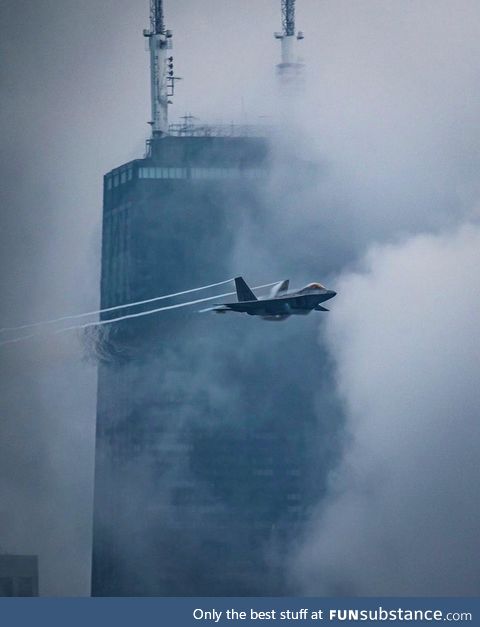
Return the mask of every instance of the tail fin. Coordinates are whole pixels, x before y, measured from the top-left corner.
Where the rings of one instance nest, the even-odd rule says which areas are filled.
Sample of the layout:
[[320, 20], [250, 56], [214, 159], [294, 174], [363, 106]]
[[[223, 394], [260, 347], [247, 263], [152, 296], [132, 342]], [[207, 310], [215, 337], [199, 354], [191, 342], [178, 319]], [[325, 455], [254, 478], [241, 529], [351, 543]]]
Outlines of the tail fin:
[[236, 277], [235, 282], [236, 288], [238, 301], [241, 302], [258, 300], [254, 294], [248, 286], [242, 277]]
[[279, 294], [288, 290], [289, 284], [289, 280], [287, 279], [288, 280], [283, 280], [283, 281], [274, 285], [271, 290], [270, 294], [270, 298], [273, 298]]

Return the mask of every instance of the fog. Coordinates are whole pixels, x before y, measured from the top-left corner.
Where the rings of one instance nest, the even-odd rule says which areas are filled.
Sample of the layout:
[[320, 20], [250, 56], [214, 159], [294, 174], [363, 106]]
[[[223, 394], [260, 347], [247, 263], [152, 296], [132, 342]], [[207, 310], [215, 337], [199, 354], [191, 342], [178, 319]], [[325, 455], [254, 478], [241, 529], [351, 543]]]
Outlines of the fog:
[[480, 295], [478, 281], [473, 279], [480, 255], [480, 228], [470, 224], [441, 235], [416, 236], [398, 245], [377, 247], [367, 256], [361, 272], [342, 276], [337, 286], [342, 296], [325, 330], [325, 339], [336, 361], [337, 382], [347, 412], [342, 463], [330, 475], [329, 494], [313, 518], [309, 536], [295, 564], [304, 593], [318, 595], [439, 595], [446, 596], [477, 595], [480, 576], [478, 561], [478, 467], [477, 452], [480, 441], [477, 374], [479, 344], [478, 311]]
[[[340, 431], [332, 447], [340, 457], [318, 481], [329, 481], [330, 492], [312, 516], [307, 535], [292, 550], [292, 581], [307, 594], [470, 594], [478, 573], [464, 556], [474, 549], [472, 492], [479, 487], [473, 462], [475, 389], [473, 385], [476, 286], [473, 268], [479, 193], [478, 56], [480, 13], [477, 2], [444, 0], [332, 2], [298, 0], [297, 25], [307, 36], [300, 46], [306, 64], [305, 91], [298, 94], [297, 119], [276, 138], [276, 166], [265, 193], [272, 238], [256, 237], [255, 224], [245, 221], [232, 254], [232, 268], [264, 282], [290, 276], [296, 283], [309, 281], [316, 267], [318, 278], [339, 292], [329, 317], [311, 321], [301, 330], [292, 319], [285, 328], [285, 341], [319, 339], [318, 359], [334, 366], [318, 384], [319, 431]], [[149, 115], [148, 58], [141, 33], [148, 24], [148, 2], [141, 0], [7, 2], [1, 4], [2, 167], [1, 326], [89, 310], [98, 304], [102, 176], [108, 170], [143, 153]], [[1, 348], [0, 545], [3, 551], [40, 554], [42, 595], [80, 595], [89, 593], [96, 372], [79, 336], [70, 336]], [[175, 71], [180, 76], [170, 120], [190, 112], [204, 122], [275, 122], [279, 96], [274, 67], [280, 53], [271, 33], [280, 28], [279, 1], [179, 0], [166, 3], [167, 25], [174, 30]], [[297, 173], [289, 178], [291, 155], [300, 155], [315, 165], [319, 177], [299, 186]], [[331, 403], [339, 426], [322, 425], [325, 403]], [[250, 343], [267, 351], [266, 336], [256, 329]], [[294, 371], [299, 354], [291, 348]]]

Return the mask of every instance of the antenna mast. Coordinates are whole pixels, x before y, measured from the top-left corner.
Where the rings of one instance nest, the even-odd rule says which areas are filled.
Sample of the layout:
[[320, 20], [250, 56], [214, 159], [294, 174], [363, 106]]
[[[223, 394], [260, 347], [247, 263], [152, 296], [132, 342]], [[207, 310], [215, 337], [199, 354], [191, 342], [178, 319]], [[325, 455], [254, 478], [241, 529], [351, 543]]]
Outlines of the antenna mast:
[[278, 72], [283, 81], [287, 83], [292, 81], [300, 76], [303, 66], [299, 61], [295, 54], [295, 46], [296, 40], [302, 40], [304, 37], [303, 32], [299, 31], [295, 35], [295, 0], [281, 0], [282, 18], [282, 32], [276, 32], [275, 37], [281, 41], [281, 63], [277, 65]]
[[282, 18], [283, 34], [287, 36], [291, 36], [295, 35], [295, 0], [282, 0]]
[[152, 118], [150, 123], [152, 127], [152, 134], [154, 138], [168, 135], [168, 107], [171, 103], [170, 99], [174, 94], [175, 81], [180, 79], [174, 76], [173, 67], [173, 58], [169, 53], [172, 47], [172, 32], [165, 28], [163, 0], [150, 0], [150, 30], [145, 29], [143, 33], [149, 40], [151, 83], [151, 106]]

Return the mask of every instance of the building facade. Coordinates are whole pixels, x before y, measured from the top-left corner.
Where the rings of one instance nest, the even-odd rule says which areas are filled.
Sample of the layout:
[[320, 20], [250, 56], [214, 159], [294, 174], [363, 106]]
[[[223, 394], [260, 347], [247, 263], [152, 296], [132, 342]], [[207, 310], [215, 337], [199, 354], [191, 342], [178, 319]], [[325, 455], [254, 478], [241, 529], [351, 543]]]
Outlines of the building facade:
[[[284, 570], [285, 548], [304, 519], [307, 505], [308, 427], [315, 419], [310, 400], [300, 388], [292, 389], [276, 363], [283, 341], [277, 325], [263, 323], [262, 336], [272, 342], [265, 353], [245, 319], [198, 313], [193, 307], [116, 323], [99, 339], [101, 362], [99, 367], [92, 595], [214, 596], [219, 595], [275, 595], [289, 592]], [[180, 136], [152, 140], [147, 158], [125, 164], [105, 176], [103, 229], [101, 303], [104, 308], [204, 285], [235, 274], [234, 251], [247, 217], [262, 236], [264, 205], [263, 189], [269, 177], [270, 150], [266, 139], [247, 137]]]
[[29, 597], [38, 596], [39, 592], [38, 561], [38, 557], [34, 556], [12, 555], [4, 554], [0, 556], [0, 597]]

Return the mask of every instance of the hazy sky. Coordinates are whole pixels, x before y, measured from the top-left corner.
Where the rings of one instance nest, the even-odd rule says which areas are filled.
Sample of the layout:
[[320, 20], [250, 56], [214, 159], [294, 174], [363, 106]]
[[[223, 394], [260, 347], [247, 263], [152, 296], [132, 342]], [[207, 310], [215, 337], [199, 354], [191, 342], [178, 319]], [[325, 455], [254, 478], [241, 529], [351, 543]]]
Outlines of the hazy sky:
[[[472, 338], [479, 335], [470, 311], [479, 304], [476, 265], [480, 153], [480, 8], [476, 0], [297, 0], [297, 26], [306, 33], [300, 49], [307, 65], [306, 88], [301, 102], [297, 135], [285, 134], [289, 150], [296, 148], [320, 164], [322, 175], [313, 190], [282, 188], [281, 167], [270, 183], [279, 201], [276, 218], [286, 237], [299, 234], [337, 278], [339, 296], [323, 338], [337, 362], [338, 385], [348, 419], [344, 459], [332, 481], [332, 495], [319, 509], [291, 567], [303, 592], [416, 593], [407, 584], [421, 554], [430, 594], [470, 593], [479, 571], [461, 556], [474, 549], [472, 509], [462, 509], [463, 500], [479, 488], [472, 450], [479, 440], [474, 421], [478, 397], [468, 376], [475, 368]], [[0, 6], [2, 168], [0, 257], [2, 287], [1, 326], [90, 309], [98, 302], [102, 175], [112, 167], [143, 154], [149, 116], [148, 57], [141, 32], [148, 24], [148, 0], [4, 0]], [[53, 342], [38, 342], [1, 349], [0, 498], [0, 547], [7, 552], [40, 553], [42, 594], [88, 594], [96, 371], [75, 336]], [[172, 121], [187, 112], [204, 120], [261, 122], [274, 117], [278, 96], [274, 68], [280, 53], [272, 32], [280, 28], [279, 0], [166, 0], [166, 21], [174, 33], [175, 70], [181, 78], [171, 113]], [[268, 242], [251, 252], [246, 269], [273, 280], [264, 265], [275, 257]], [[373, 535], [383, 522], [384, 542], [403, 569], [393, 578]], [[437, 552], [447, 544], [451, 575], [443, 565], [432, 579]], [[416, 542], [428, 536], [432, 543], [419, 554], [409, 532], [417, 527]], [[353, 556], [367, 560], [369, 575], [359, 571]], [[351, 537], [351, 557], [345, 554], [344, 537]], [[245, 241], [239, 241], [237, 256], [244, 259]], [[404, 509], [390, 495], [403, 494]], [[291, 275], [301, 277], [303, 269], [293, 266]], [[456, 488], [460, 476], [465, 478], [460, 496]], [[452, 503], [464, 513], [452, 518]], [[375, 480], [389, 470], [380, 488]], [[406, 436], [394, 439], [397, 428]], [[466, 539], [447, 542], [453, 535]]]

